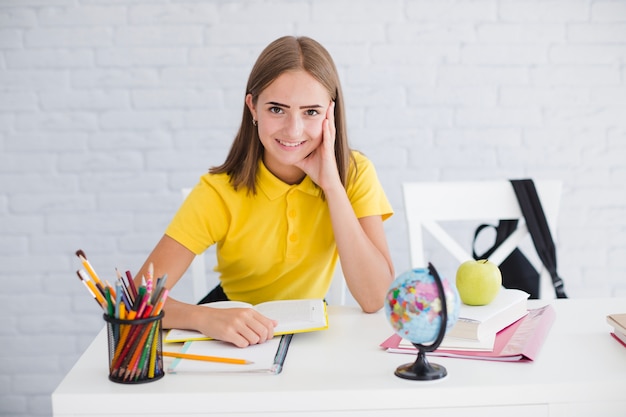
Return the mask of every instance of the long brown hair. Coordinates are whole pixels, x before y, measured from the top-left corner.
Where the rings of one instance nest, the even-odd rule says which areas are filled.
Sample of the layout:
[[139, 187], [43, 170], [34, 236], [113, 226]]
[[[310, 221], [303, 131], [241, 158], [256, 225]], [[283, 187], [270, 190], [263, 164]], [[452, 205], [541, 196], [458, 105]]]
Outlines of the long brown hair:
[[[335, 123], [336, 127], [335, 156], [341, 181], [345, 188], [348, 181], [352, 155], [348, 144], [343, 96], [337, 70], [331, 56], [323, 46], [311, 38], [286, 36], [271, 42], [261, 53], [251, 71], [246, 88], [246, 95], [251, 93], [255, 105], [261, 92], [284, 72], [300, 70], [306, 71], [325, 87], [335, 104]], [[225, 162], [221, 165], [210, 169], [210, 173], [227, 173], [234, 188], [244, 185], [252, 195], [256, 193], [256, 178], [258, 163], [263, 154], [264, 149], [259, 138], [257, 129], [253, 124], [252, 114], [244, 102], [242, 121]]]

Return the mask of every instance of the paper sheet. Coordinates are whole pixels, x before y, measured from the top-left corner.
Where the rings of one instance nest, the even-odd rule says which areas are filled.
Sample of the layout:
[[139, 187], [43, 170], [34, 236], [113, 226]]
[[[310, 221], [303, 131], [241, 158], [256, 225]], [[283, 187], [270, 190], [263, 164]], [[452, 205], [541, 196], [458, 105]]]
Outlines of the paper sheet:
[[174, 360], [167, 370], [168, 373], [244, 373], [252, 372], [257, 373], [277, 373], [274, 365], [274, 361], [281, 339], [280, 335], [273, 338], [261, 344], [253, 345], [243, 348], [239, 348], [229, 343], [215, 340], [186, 342], [181, 352], [200, 355], [245, 359], [254, 363], [244, 365], [202, 361], [178, 358]]

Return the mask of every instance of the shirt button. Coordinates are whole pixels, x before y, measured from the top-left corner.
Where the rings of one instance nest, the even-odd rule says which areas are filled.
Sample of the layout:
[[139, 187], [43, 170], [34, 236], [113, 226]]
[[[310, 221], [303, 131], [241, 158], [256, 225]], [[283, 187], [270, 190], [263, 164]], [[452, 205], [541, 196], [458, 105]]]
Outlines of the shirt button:
[[295, 218], [296, 216], [296, 211], [295, 209], [291, 209], [288, 213], [288, 216], [291, 218]]
[[295, 233], [290, 235], [289, 240], [292, 242], [296, 242], [298, 239], [297, 233], [296, 235]]

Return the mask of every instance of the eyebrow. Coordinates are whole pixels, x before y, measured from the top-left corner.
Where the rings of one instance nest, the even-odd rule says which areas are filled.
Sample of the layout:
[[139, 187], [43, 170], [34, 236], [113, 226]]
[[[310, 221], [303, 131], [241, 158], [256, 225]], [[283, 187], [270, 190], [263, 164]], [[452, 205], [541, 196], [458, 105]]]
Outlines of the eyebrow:
[[[312, 109], [323, 108], [323, 106], [316, 104], [312, 105], [310, 105], [302, 106], [298, 107], [301, 109]], [[277, 102], [269, 101], [271, 102], [267, 102], [266, 105], [271, 105], [278, 106], [286, 108], [291, 108], [291, 106]]]

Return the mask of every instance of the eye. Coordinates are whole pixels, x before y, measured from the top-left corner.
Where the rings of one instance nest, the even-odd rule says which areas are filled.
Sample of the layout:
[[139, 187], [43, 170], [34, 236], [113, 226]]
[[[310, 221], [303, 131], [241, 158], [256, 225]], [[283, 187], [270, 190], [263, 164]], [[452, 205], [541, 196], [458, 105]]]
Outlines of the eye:
[[277, 106], [273, 106], [269, 108], [269, 110], [270, 112], [276, 114], [281, 114], [283, 111], [283, 109]]
[[319, 114], [319, 112], [315, 109], [309, 109], [305, 111], [305, 114], [308, 116], [315, 116]]

